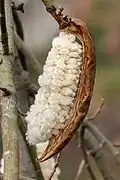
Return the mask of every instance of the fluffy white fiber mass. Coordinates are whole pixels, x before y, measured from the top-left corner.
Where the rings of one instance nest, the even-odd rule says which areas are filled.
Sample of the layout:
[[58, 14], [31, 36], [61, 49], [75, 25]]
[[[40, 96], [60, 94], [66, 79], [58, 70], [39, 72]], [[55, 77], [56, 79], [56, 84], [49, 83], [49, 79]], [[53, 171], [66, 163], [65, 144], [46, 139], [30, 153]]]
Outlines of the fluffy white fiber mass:
[[[43, 175], [45, 180], [48, 180], [48, 177], [50, 177], [54, 170], [55, 164], [55, 160], [53, 157], [49, 159], [48, 160], [41, 163], [40, 162], [41, 171]], [[36, 148], [37, 152], [39, 158], [41, 154], [42, 155], [43, 152], [46, 148], [48, 144], [48, 142], [44, 142], [46, 143], [40, 143], [36, 145]], [[52, 180], [59, 180], [59, 176], [61, 172], [59, 168], [57, 167], [55, 172], [52, 178]]]
[[82, 46], [76, 42], [76, 38], [75, 35], [66, 33], [64, 32], [60, 32], [58, 37], [53, 39], [51, 51], [49, 52], [44, 68], [43, 74], [39, 76], [38, 81], [40, 88], [36, 96], [35, 95], [35, 100], [34, 104], [30, 107], [30, 111], [27, 114], [26, 120], [27, 122], [27, 139], [30, 144], [35, 144], [47, 141], [51, 138], [52, 134], [57, 134], [60, 128], [64, 128], [64, 122], [69, 119], [69, 112], [73, 104], [74, 99], [76, 92], [80, 74], [80, 66], [82, 62]]

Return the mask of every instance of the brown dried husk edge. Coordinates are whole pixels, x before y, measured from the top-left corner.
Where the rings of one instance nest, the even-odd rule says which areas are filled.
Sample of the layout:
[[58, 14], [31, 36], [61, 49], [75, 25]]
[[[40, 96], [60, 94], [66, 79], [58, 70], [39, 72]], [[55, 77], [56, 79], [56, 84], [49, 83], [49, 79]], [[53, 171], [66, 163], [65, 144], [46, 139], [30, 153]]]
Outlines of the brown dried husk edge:
[[54, 134], [51, 138], [47, 147], [40, 158], [37, 159], [41, 162], [42, 162], [50, 158], [58, 153], [66, 146], [73, 136], [76, 131], [77, 130], [84, 119], [88, 111], [93, 92], [94, 83], [95, 79], [96, 67], [96, 61], [94, 44], [92, 38], [92, 37], [85, 23], [78, 19], [72, 19], [66, 28], [62, 29], [62, 31], [64, 30], [69, 32], [75, 34], [82, 44], [84, 49], [83, 56], [82, 71], [81, 73], [79, 82], [73, 107], [70, 112], [70, 118], [67, 122], [64, 128], [64, 129], [59, 130], [59, 133], [55, 136]]

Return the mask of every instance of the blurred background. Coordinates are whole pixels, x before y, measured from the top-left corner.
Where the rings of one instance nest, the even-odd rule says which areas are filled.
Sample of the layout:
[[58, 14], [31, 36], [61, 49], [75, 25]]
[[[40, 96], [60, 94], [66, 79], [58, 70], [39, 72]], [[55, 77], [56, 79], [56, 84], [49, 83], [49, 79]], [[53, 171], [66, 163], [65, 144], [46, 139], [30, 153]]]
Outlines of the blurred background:
[[[93, 98], [89, 112], [88, 116], [94, 114], [100, 103], [103, 96], [105, 100], [105, 104], [99, 116], [95, 120], [95, 122], [108, 138], [114, 143], [120, 144], [120, 0], [59, 0], [58, 3], [65, 8], [65, 14], [67, 14], [71, 17], [79, 18], [86, 22], [92, 34], [95, 43], [96, 51], [97, 70], [96, 79]], [[51, 47], [51, 43], [54, 36], [58, 35], [58, 25], [53, 19], [46, 11], [44, 6], [40, 0], [30, 0], [25, 2], [25, 13], [21, 15], [24, 27], [25, 38], [25, 42], [28, 46], [35, 54], [35, 55], [43, 66], [48, 52]], [[81, 158], [80, 151], [76, 137], [75, 136], [69, 145], [65, 148], [61, 158], [60, 164], [61, 170], [61, 180], [72, 180], [76, 173], [77, 169], [79, 163]], [[33, 70], [30, 66], [31, 77], [32, 81], [37, 82], [38, 75]]]

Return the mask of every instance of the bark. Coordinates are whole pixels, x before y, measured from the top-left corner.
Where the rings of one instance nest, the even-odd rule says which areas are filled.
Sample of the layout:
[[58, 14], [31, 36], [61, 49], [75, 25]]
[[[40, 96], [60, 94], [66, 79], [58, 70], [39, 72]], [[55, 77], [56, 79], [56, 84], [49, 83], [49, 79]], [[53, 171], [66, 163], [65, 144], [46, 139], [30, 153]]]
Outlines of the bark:
[[[2, 127], [2, 141], [3, 147], [4, 169], [4, 175], [3, 179], [8, 180], [16, 180], [22, 177], [30, 177], [35, 178], [37, 173], [35, 171], [35, 167], [33, 167], [30, 156], [27, 150], [26, 145], [20, 131], [19, 130], [17, 121], [18, 119], [18, 108], [23, 112], [27, 111], [29, 107], [29, 100], [27, 90], [27, 86], [25, 81], [22, 75], [23, 71], [23, 69], [19, 58], [17, 49], [14, 42], [13, 29], [15, 29], [14, 21], [13, 19], [11, 6], [11, 2], [10, 0], [6, 0], [4, 1], [5, 9], [5, 19], [8, 36], [8, 43], [9, 53], [6, 55], [4, 55], [4, 50], [2, 41], [0, 41], [0, 116]], [[41, 173], [39, 168], [39, 174], [41, 174], [41, 177], [38, 179], [42, 179], [42, 174]], [[0, 36], [2, 33], [2, 31], [0, 31]], [[26, 75], [29, 72], [25, 72]], [[3, 2], [2, 0], [0, 1]]]
[[[8, 51], [5, 51], [4, 45], [2, 40], [0, 47], [0, 62], [1, 60], [0, 69], [0, 93], [1, 99], [0, 97], [1, 116], [2, 136], [3, 147], [4, 167], [4, 180], [15, 180], [19, 179], [19, 140], [18, 133], [17, 116], [16, 95], [16, 91], [14, 83], [14, 68], [13, 70], [14, 59], [15, 53], [14, 55], [15, 50], [13, 40], [12, 32], [13, 22], [10, 2], [9, 0], [5, 0], [3, 5], [5, 6], [0, 8], [4, 8], [4, 12], [3, 16], [7, 23], [5, 24], [4, 22], [4, 26], [6, 26], [6, 29], [8, 34], [6, 34], [6, 38], [8, 37], [7, 41], [8, 39]], [[2, 30], [2, 26], [1, 29], [1, 38], [4, 33]]]

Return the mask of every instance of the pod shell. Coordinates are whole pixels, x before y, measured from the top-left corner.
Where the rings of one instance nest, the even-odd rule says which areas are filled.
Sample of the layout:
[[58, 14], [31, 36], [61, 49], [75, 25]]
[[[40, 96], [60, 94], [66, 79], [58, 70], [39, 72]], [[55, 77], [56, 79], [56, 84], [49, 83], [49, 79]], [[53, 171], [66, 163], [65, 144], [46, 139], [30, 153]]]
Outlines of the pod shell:
[[70, 112], [70, 117], [69, 121], [66, 122], [64, 129], [61, 129], [57, 135], [52, 137], [49, 141], [49, 143], [47, 147], [40, 158], [39, 157], [38, 161], [42, 162], [50, 158], [60, 152], [68, 143], [69, 142], [84, 119], [88, 111], [93, 92], [94, 83], [95, 79], [96, 67], [96, 63], [95, 50], [92, 37], [85, 23], [78, 19], [71, 19], [70, 22], [66, 28], [63, 29], [59, 28], [63, 31], [68, 31], [68, 33], [72, 33], [75, 34], [79, 42], [82, 43], [83, 49], [83, 55], [82, 66], [80, 67], [82, 71], [81, 73], [79, 82], [73, 107]]

